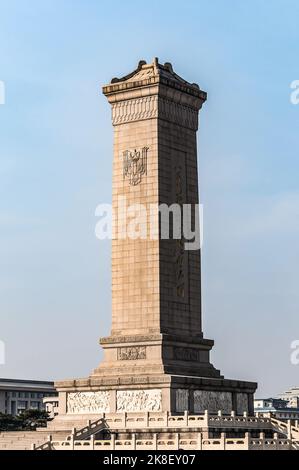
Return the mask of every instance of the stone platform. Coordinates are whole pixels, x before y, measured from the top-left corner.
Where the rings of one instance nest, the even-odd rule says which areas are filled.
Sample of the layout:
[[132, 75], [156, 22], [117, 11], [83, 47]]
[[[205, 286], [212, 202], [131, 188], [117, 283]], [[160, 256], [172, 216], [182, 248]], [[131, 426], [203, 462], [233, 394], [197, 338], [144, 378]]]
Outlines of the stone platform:
[[59, 415], [72, 415], [123, 412], [161, 412], [168, 411], [176, 413], [187, 411], [197, 413], [203, 413], [207, 409], [214, 414], [220, 409], [225, 413], [230, 413], [234, 410], [239, 414], [244, 412], [253, 413], [253, 395], [256, 388], [256, 383], [247, 382], [234, 380], [186, 376], [165, 375], [160, 376], [100, 377], [92, 376], [86, 379], [69, 380], [56, 383], [59, 393]]

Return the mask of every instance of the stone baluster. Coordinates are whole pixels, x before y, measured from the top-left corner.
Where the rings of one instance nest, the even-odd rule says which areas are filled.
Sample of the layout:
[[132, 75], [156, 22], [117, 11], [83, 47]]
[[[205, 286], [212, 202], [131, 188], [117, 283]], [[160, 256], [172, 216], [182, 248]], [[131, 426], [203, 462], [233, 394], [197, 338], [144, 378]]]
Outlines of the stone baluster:
[[261, 445], [263, 451], [265, 448], [265, 433], [263, 432], [261, 432], [259, 438], [261, 441], [262, 447]]
[[249, 432], [246, 432], [245, 435], [245, 440], [244, 438], [245, 444], [245, 448], [246, 450], [250, 450], [250, 444], [251, 436]]
[[94, 433], [91, 437], [90, 441], [91, 445], [91, 450], [94, 450], [95, 448], [95, 443], [94, 445], [95, 441], [95, 436]]
[[188, 419], [189, 413], [187, 409], [185, 412], [184, 410], [184, 423], [187, 428], [188, 425]]
[[136, 435], [134, 432], [132, 435], [132, 444], [133, 450], [136, 450]]
[[226, 450], [226, 434], [227, 433], [223, 432], [221, 434], [221, 450]]
[[287, 438], [291, 440], [292, 438], [292, 429], [291, 420], [287, 420]]
[[202, 450], [202, 434], [200, 431], [197, 436], [197, 450]]
[[275, 449], [278, 450], [279, 448], [279, 444], [278, 433], [274, 433], [273, 437], [274, 439], [275, 445]]
[[205, 423], [205, 426], [208, 427], [209, 425], [209, 411], [207, 410], [205, 410], [204, 415], [205, 421], [204, 419]]
[[158, 446], [157, 442], [158, 442], [157, 438], [157, 434], [155, 433], [154, 432], [153, 439], [154, 450], [158, 450]]
[[75, 448], [74, 444], [75, 440], [74, 439], [74, 435], [72, 432], [70, 439], [70, 449], [73, 450], [74, 450], [74, 446]]
[[176, 433], [175, 436], [175, 450], [179, 450], [179, 433]]
[[115, 434], [111, 434], [111, 450], [115, 450]]

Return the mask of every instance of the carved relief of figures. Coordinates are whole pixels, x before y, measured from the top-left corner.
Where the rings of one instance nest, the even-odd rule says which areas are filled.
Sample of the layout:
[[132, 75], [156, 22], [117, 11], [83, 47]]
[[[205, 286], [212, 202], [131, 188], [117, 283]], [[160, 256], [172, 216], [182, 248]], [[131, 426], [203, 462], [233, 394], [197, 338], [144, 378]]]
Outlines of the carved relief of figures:
[[126, 412], [131, 412], [150, 411], [157, 412], [162, 410], [162, 394], [161, 390], [130, 390], [126, 391], [117, 391], [117, 411]]
[[123, 347], [118, 349], [118, 360], [135, 360], [146, 359], [146, 347], [144, 346], [136, 346], [132, 347]]
[[67, 400], [67, 412], [70, 414], [90, 414], [97, 413], [110, 412], [110, 391], [99, 391], [97, 392], [76, 392], [68, 393]]
[[194, 390], [194, 413], [202, 413], [207, 410], [212, 413], [216, 413], [220, 410], [225, 414], [229, 414], [232, 410], [232, 394], [229, 392], [225, 392]]
[[176, 389], [176, 411], [179, 412], [184, 412], [189, 409], [189, 390], [182, 389], [178, 389], [177, 391]]
[[148, 147], [144, 147], [140, 150], [134, 149], [133, 151], [127, 150], [123, 153], [123, 174], [124, 180], [127, 176], [130, 185], [135, 186], [139, 184], [142, 179], [142, 175], [147, 174], [147, 153], [149, 149]]

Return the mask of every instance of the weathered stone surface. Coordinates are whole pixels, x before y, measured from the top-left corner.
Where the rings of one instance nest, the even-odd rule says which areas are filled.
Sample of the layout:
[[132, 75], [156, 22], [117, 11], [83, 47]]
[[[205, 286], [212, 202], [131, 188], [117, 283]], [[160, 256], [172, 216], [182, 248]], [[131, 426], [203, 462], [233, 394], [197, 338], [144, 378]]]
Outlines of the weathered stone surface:
[[157, 412], [162, 410], [162, 394], [160, 390], [147, 389], [149, 390], [131, 390], [117, 391], [117, 411], [122, 412], [132, 412], [149, 411], [153, 411]]
[[212, 413], [216, 413], [220, 410], [224, 413], [228, 414], [233, 410], [232, 395], [230, 392], [205, 391], [205, 390], [194, 390], [194, 411], [197, 413], [201, 413], [208, 409]]
[[185, 389], [177, 389], [176, 392], [176, 411], [179, 412], [184, 412], [184, 411], [189, 409], [189, 390]]
[[248, 409], [248, 395], [244, 393], [238, 393], [237, 396], [237, 407], [236, 412], [240, 414], [244, 412], [245, 410], [247, 413]]
[[78, 392], [68, 393], [67, 400], [67, 412], [70, 414], [84, 414], [95, 413], [110, 412], [110, 395], [109, 391], [98, 391], [96, 392]]

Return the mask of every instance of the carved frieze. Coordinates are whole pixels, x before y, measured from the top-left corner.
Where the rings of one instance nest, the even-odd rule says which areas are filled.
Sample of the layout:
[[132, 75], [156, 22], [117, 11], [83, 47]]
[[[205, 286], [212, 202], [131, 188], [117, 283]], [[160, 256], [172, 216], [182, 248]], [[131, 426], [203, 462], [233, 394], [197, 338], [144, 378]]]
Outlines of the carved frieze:
[[196, 349], [192, 348], [176, 347], [174, 349], [174, 359], [184, 361], [188, 361], [199, 362], [200, 360], [200, 351]]
[[153, 118], [158, 116], [158, 96], [150, 96], [141, 98], [128, 100], [115, 103], [112, 106], [112, 119], [113, 125], [123, 124], [123, 123], [136, 121]]
[[67, 412], [70, 414], [92, 414], [97, 413], [110, 412], [110, 391], [98, 391], [96, 392], [76, 392], [68, 393], [67, 398]]
[[118, 102], [112, 104], [112, 119], [113, 125], [124, 124], [122, 123], [137, 121], [154, 118], [160, 118], [197, 131], [198, 125], [198, 111], [188, 106], [183, 105], [154, 95], [155, 96], [150, 96]]
[[232, 410], [232, 394], [229, 392], [212, 391], [198, 390], [194, 390], [194, 413], [201, 413], [207, 410], [212, 413], [216, 413], [220, 410], [225, 414], [229, 414]]
[[122, 412], [129, 412], [152, 411], [157, 412], [162, 410], [162, 390], [148, 389], [150, 390], [133, 390], [117, 391], [117, 411]]
[[118, 360], [135, 360], [146, 359], [146, 347], [144, 346], [131, 346], [129, 347], [124, 347], [118, 348], [117, 352]]

